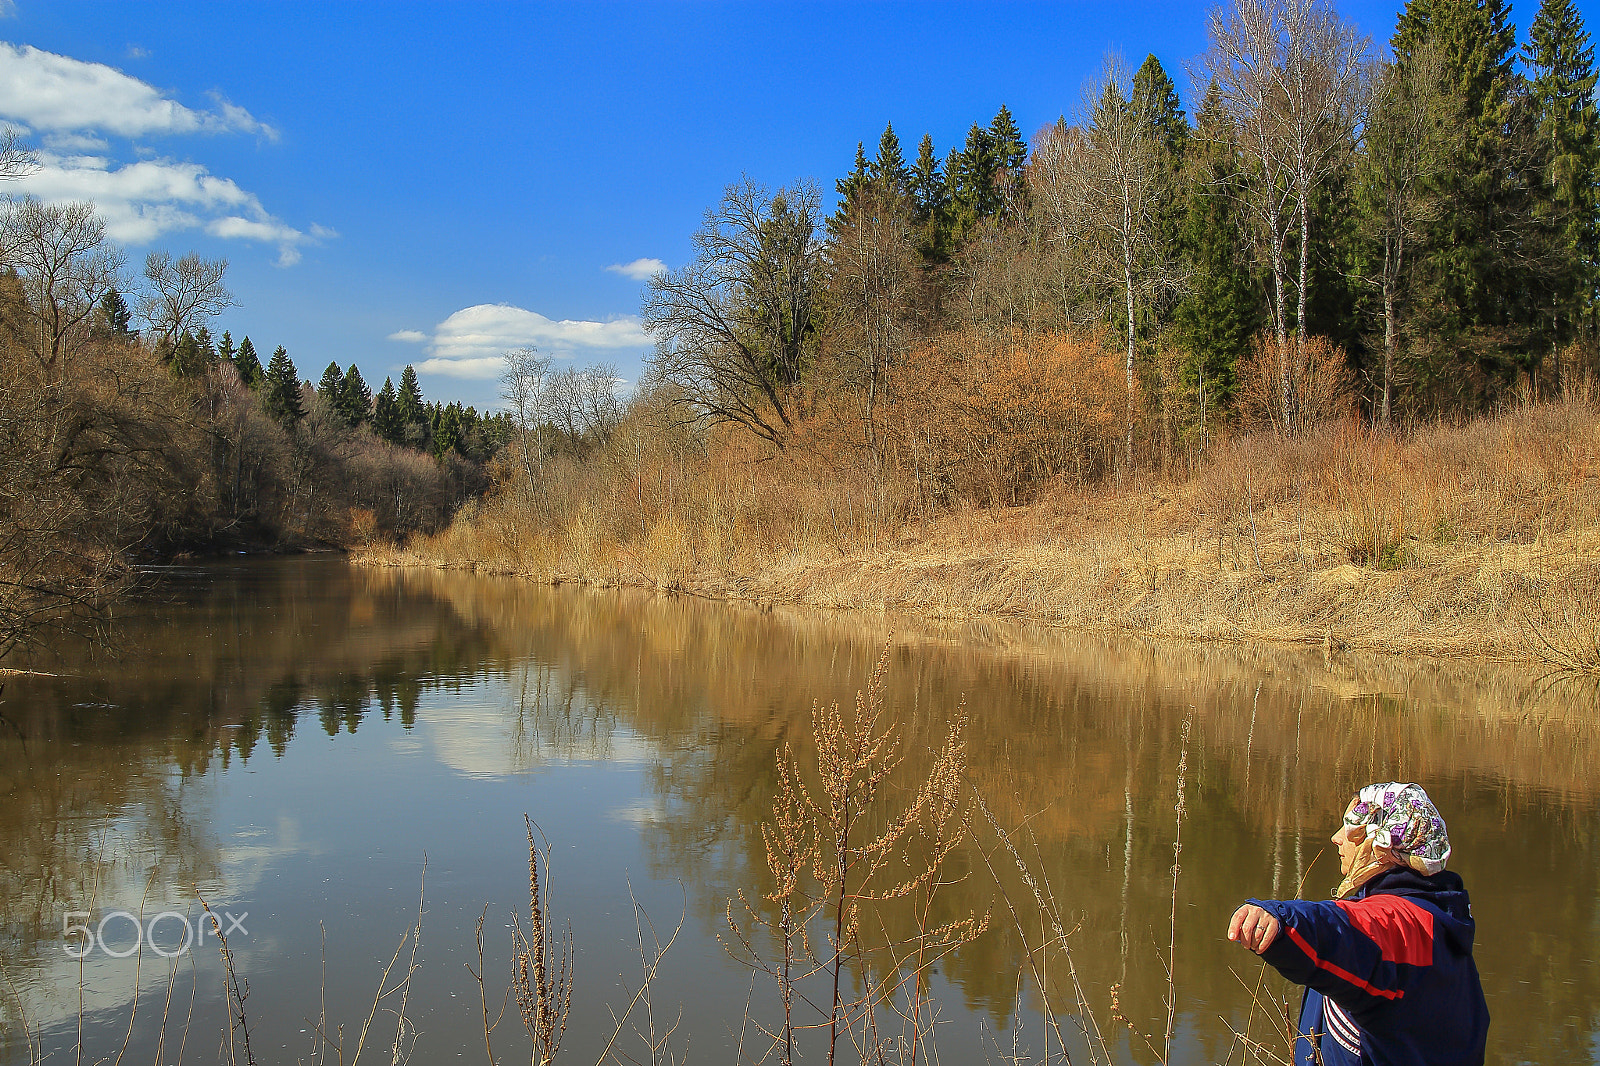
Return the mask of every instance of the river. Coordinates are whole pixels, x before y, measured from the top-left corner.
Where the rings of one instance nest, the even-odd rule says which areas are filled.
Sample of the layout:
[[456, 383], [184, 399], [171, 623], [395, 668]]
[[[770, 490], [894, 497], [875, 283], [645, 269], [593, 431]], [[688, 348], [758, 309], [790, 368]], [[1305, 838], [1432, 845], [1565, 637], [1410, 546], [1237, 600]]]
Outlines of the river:
[[[362, 1058], [411, 1061], [485, 1060], [484, 1003], [493, 1019], [506, 1001], [512, 922], [528, 927], [527, 814], [548, 843], [549, 927], [572, 934], [575, 982], [561, 1061], [597, 1061], [631, 1002], [616, 1049], [645, 1062], [650, 1035], [696, 1062], [758, 1059], [779, 1013], [776, 982], [744, 963], [727, 914], [777, 916], [762, 824], [772, 820], [783, 752], [814, 770], [813, 705], [852, 704], [885, 646], [884, 721], [896, 727], [905, 761], [884, 784], [874, 827], [909, 799], [958, 714], [966, 718], [966, 786], [975, 837], [950, 853], [935, 888], [862, 909], [858, 942], [875, 956], [940, 923], [987, 916], [987, 930], [926, 966], [939, 1060], [955, 1063], [1060, 1053], [1044, 1017], [1055, 1015], [1077, 1062], [1090, 1061], [1067, 961], [1114, 1061], [1152, 1063], [1166, 1040], [1169, 959], [1174, 973], [1173, 1063], [1246, 1062], [1237, 1033], [1271, 1043], [1274, 1007], [1289, 991], [1223, 935], [1229, 913], [1247, 895], [1325, 897], [1339, 872], [1328, 838], [1349, 793], [1369, 780], [1420, 780], [1444, 813], [1478, 925], [1476, 954], [1492, 1016], [1489, 1062], [1600, 1063], [1600, 703], [1592, 686], [1510, 668], [1254, 649], [1170, 645], [997, 623], [940, 625], [911, 619], [761, 608], [639, 592], [543, 587], [464, 573], [363, 570], [322, 556], [167, 568], [114, 622], [114, 654], [64, 642], [40, 673], [0, 676], [0, 1062], [100, 1060], [213, 1062], [227, 1053], [226, 969], [199, 899], [222, 921], [238, 989], [254, 1061], [352, 1062], [370, 1016]], [[1022, 964], [1053, 906], [1071, 952], [1039, 952], [1047, 993]], [[528, 1054], [514, 998], [491, 1038], [497, 1061]], [[640, 953], [682, 925], [643, 998]], [[745, 922], [750, 945], [770, 961], [779, 942]], [[811, 1062], [826, 1029], [800, 1033]], [[826, 1019], [800, 1004], [796, 1022]]]

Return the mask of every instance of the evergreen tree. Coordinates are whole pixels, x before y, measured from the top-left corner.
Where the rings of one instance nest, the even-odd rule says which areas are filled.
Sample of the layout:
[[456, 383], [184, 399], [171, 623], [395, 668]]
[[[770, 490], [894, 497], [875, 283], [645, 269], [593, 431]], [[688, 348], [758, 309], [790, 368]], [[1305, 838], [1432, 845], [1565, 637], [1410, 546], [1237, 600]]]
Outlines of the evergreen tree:
[[1420, 387], [1433, 393], [1438, 403], [1483, 405], [1529, 363], [1529, 308], [1540, 299], [1542, 253], [1529, 224], [1532, 219], [1514, 127], [1514, 32], [1504, 0], [1411, 0], [1401, 15], [1393, 43], [1397, 63], [1406, 77], [1423, 58], [1436, 65], [1442, 108], [1454, 120], [1436, 150], [1442, 153], [1431, 170], [1429, 194], [1437, 208], [1418, 253], [1409, 301], [1416, 310], [1410, 323], [1420, 340], [1417, 352], [1428, 357], [1412, 366]]
[[241, 382], [250, 389], [257, 390], [263, 385], [264, 373], [251, 339], [246, 334], [233, 358]]
[[190, 379], [203, 375], [205, 368], [205, 360], [196, 338], [189, 330], [184, 330], [179, 337], [168, 354], [168, 367], [173, 376], [182, 379]]
[[357, 366], [353, 362], [347, 370], [342, 380], [336, 406], [343, 420], [354, 429], [364, 423], [371, 417], [372, 405], [372, 393], [362, 377]]
[[990, 131], [975, 123], [969, 129], [964, 149], [952, 154], [946, 165], [946, 180], [950, 190], [952, 227], [957, 242], [964, 240], [980, 222], [994, 214], [999, 205], [996, 184], [997, 163], [993, 138]]
[[396, 445], [402, 444], [404, 440], [404, 424], [400, 417], [399, 406], [394, 385], [391, 378], [386, 377], [382, 390], [377, 395], [374, 403], [373, 428], [377, 435], [388, 443]]
[[987, 129], [994, 168], [994, 209], [1014, 211], [1019, 217], [1027, 211], [1027, 187], [1023, 175], [1027, 160], [1027, 146], [1008, 108], [1003, 103]]
[[291, 428], [303, 418], [305, 413], [301, 395], [301, 385], [297, 370], [283, 347], [279, 346], [275, 351], [264, 375], [264, 389], [263, 404], [268, 414], [281, 424]]
[[331, 411], [338, 413], [344, 378], [344, 374], [336, 362], [331, 361], [325, 369], [316, 387], [316, 392]]
[[858, 142], [854, 167], [850, 174], [834, 183], [840, 196], [834, 217], [841, 218], [858, 191], [868, 183], [868, 166], [862, 142]]
[[1583, 325], [1592, 336], [1596, 286], [1600, 283], [1600, 203], [1596, 197], [1600, 179], [1600, 114], [1595, 101], [1596, 76], [1593, 47], [1580, 15], [1570, 0], [1543, 0], [1531, 27], [1524, 55], [1531, 76], [1530, 92], [1537, 123], [1537, 137], [1542, 186], [1537, 193], [1537, 211], [1557, 235], [1565, 266], [1555, 284], [1557, 322], [1553, 341], [1569, 340]]
[[909, 195], [911, 184], [911, 176], [905, 165], [898, 138], [889, 122], [881, 136], [876, 157], [865, 169], [867, 179], [881, 190], [899, 196]]
[[447, 406], [434, 404], [432, 451], [435, 457], [442, 460], [451, 449], [457, 447], [462, 433], [462, 411], [458, 402]]
[[[1156, 164], [1158, 169], [1152, 207], [1155, 222], [1153, 238], [1160, 259], [1171, 261], [1178, 257], [1189, 206], [1183, 179], [1183, 168], [1190, 130], [1174, 84], [1154, 55], [1150, 54], [1134, 75], [1131, 104], [1138, 122], [1157, 145]], [[1166, 323], [1173, 305], [1169, 296], [1165, 302], [1148, 302], [1139, 309], [1141, 333], [1148, 339]]]
[[220, 341], [217, 346], [217, 357], [232, 364], [235, 357], [235, 348], [232, 341], [230, 332], [225, 330]]
[[918, 249], [927, 264], [932, 265], [945, 261], [948, 257], [948, 225], [949, 197], [944, 174], [941, 170], [931, 135], [925, 133], [919, 145], [918, 157], [911, 178], [912, 220], [917, 236]]
[[134, 334], [131, 325], [131, 316], [125, 300], [117, 290], [111, 289], [100, 299], [95, 330], [101, 335], [121, 339], [130, 339]]
[[417, 376], [412, 365], [407, 365], [403, 372], [397, 399], [397, 404], [403, 442], [409, 446], [421, 449], [425, 446], [430, 434], [430, 420], [428, 412], [425, 408]]
[[205, 366], [213, 365], [217, 358], [217, 352], [214, 341], [206, 326], [202, 325], [195, 330], [195, 341], [200, 356]]
[[1209, 90], [1196, 117], [1196, 132], [1187, 154], [1184, 176], [1184, 213], [1179, 242], [1191, 276], [1189, 291], [1173, 312], [1175, 337], [1188, 354], [1181, 369], [1188, 385], [1198, 389], [1203, 382], [1207, 410], [1231, 407], [1238, 361], [1248, 353], [1252, 338], [1265, 325], [1265, 305], [1252, 282], [1249, 253], [1241, 238], [1249, 229], [1240, 214], [1238, 191], [1242, 182], [1237, 154], [1232, 147], [1232, 124], [1224, 113], [1214, 84]]

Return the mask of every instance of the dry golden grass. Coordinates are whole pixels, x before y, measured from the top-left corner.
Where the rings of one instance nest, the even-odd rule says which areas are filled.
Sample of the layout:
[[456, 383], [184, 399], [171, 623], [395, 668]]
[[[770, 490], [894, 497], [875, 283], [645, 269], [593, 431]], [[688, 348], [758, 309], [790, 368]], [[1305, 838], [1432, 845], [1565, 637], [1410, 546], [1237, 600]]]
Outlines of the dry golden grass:
[[1593, 642], [1575, 630], [1600, 594], [1600, 421], [1591, 405], [1572, 400], [1523, 408], [1458, 426], [1430, 426], [1409, 435], [1384, 434], [1352, 422], [1326, 426], [1296, 438], [1256, 435], [1219, 443], [1187, 473], [1047, 488], [1027, 507], [986, 507], [958, 501], [933, 507], [910, 478], [892, 471], [877, 479], [813, 455], [766, 461], [727, 440], [695, 452], [633, 428], [638, 437], [552, 481], [540, 495], [509, 489], [465, 513], [444, 533], [361, 555], [366, 563], [477, 568], [548, 581], [648, 586], [713, 596], [856, 609], [898, 609], [942, 617], [1005, 615], [1082, 628], [1125, 630], [1200, 640], [1293, 642], [1388, 651], [1549, 659], [1548, 647], [1582, 650]]

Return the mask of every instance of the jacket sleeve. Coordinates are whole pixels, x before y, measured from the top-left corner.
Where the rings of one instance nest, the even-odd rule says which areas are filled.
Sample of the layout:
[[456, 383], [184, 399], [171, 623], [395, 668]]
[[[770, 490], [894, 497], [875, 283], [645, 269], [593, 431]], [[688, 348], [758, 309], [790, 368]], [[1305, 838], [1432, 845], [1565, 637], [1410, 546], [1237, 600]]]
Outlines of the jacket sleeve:
[[1261, 957], [1293, 982], [1309, 986], [1334, 1000], [1360, 1022], [1389, 1012], [1415, 985], [1419, 968], [1433, 965], [1434, 916], [1426, 907], [1396, 895], [1374, 895], [1358, 901], [1297, 901], [1249, 900], [1280, 919], [1282, 931]]

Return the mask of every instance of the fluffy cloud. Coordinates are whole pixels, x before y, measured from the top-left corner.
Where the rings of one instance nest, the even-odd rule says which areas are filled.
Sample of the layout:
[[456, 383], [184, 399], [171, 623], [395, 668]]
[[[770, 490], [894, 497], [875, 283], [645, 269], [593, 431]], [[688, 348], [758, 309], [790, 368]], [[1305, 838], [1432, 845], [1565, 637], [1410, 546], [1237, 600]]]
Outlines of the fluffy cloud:
[[338, 235], [331, 230], [315, 225], [308, 234], [269, 215], [258, 199], [231, 180], [210, 174], [202, 165], [162, 159], [147, 159], [118, 166], [106, 155], [70, 155], [46, 150], [39, 153], [40, 168], [17, 183], [21, 190], [48, 202], [93, 201], [107, 224], [107, 234], [114, 240], [141, 245], [176, 231], [198, 229], [220, 239], [242, 239], [277, 246], [279, 265], [290, 266], [301, 258], [300, 248]]
[[428, 339], [427, 334], [417, 330], [402, 329], [388, 335], [387, 340], [411, 343], [422, 343]]
[[245, 132], [276, 139], [277, 132], [240, 107], [214, 96], [215, 110], [194, 110], [166, 97], [150, 85], [103, 64], [90, 63], [23, 45], [0, 42], [0, 116], [40, 131], [99, 131], [131, 138], [153, 134]]
[[625, 264], [614, 264], [604, 267], [606, 271], [616, 273], [636, 281], [642, 281], [647, 280], [656, 274], [666, 271], [666, 265], [662, 260], [655, 258], [640, 258]]
[[453, 313], [428, 335], [405, 329], [389, 335], [392, 340], [411, 341], [426, 340], [429, 359], [416, 365], [419, 371], [461, 378], [496, 378], [503, 369], [502, 353], [510, 349], [531, 345], [554, 358], [571, 358], [583, 355], [605, 359], [609, 353], [647, 348], [651, 343], [637, 318], [629, 316], [606, 321], [554, 320], [532, 311], [506, 304], [478, 304]]
[[[146, 244], [178, 231], [195, 230], [219, 239], [255, 242], [276, 248], [278, 266], [290, 266], [299, 261], [304, 248], [338, 236], [333, 230], [314, 224], [304, 231], [271, 215], [256, 196], [230, 179], [211, 174], [203, 164], [176, 161], [136, 141], [139, 137], [245, 133], [276, 140], [276, 130], [214, 92], [209, 108], [190, 108], [142, 81], [106, 65], [82, 61], [29, 46], [0, 42], [0, 121], [21, 125], [38, 141], [39, 168], [14, 186], [47, 202], [92, 201], [106, 222], [109, 237], [128, 244]], [[119, 159], [109, 138], [127, 138], [136, 142]]]

